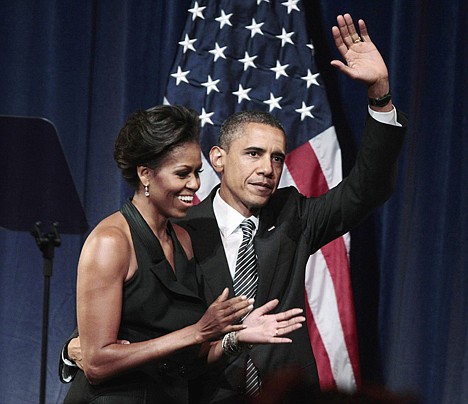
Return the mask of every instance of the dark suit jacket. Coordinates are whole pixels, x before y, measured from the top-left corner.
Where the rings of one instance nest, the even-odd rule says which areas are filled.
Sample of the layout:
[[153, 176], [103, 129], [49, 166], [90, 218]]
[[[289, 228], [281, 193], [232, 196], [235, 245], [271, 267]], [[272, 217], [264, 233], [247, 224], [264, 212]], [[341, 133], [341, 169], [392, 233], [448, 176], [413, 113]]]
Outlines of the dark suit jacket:
[[[304, 276], [306, 263], [310, 255], [329, 242], [347, 232], [359, 223], [374, 209], [383, 203], [392, 194], [396, 176], [396, 161], [402, 144], [405, 128], [382, 124], [368, 117], [365, 127], [362, 146], [354, 167], [347, 178], [327, 193], [317, 198], [305, 198], [292, 187], [279, 189], [259, 213], [259, 227], [254, 240], [258, 261], [258, 288], [255, 306], [259, 306], [277, 297], [280, 302], [277, 312], [296, 307], [304, 307]], [[213, 210], [212, 202], [217, 188], [202, 203], [190, 209], [186, 218], [179, 222], [190, 234], [196, 258], [199, 266], [204, 298], [209, 305], [227, 285], [234, 296], [233, 284]], [[303, 327], [292, 334], [293, 343], [280, 345], [256, 345], [249, 353], [263, 378], [291, 366], [303, 368], [306, 382], [318, 387], [318, 379], [315, 361], [311, 347], [307, 327]], [[222, 371], [216, 368], [207, 393], [212, 398], [227, 397], [243, 389], [242, 378], [246, 355], [242, 355], [224, 364]], [[405, 126], [406, 118], [399, 113], [399, 122]]]

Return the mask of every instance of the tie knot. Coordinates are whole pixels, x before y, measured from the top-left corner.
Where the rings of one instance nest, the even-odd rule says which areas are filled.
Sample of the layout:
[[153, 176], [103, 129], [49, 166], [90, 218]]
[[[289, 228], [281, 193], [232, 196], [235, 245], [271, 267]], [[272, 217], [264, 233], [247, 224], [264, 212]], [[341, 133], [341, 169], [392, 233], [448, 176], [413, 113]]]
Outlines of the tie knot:
[[254, 230], [255, 229], [255, 225], [253, 221], [250, 219], [245, 219], [240, 225], [241, 228], [243, 232], [244, 236], [246, 236], [249, 238], [251, 238]]

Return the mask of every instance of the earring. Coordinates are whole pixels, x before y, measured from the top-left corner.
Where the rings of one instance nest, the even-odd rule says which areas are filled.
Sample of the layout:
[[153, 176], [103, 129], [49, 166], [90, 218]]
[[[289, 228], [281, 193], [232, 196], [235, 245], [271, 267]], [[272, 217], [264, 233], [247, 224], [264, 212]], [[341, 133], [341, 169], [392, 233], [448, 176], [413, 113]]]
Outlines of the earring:
[[144, 187], [145, 191], [144, 194], [147, 198], [148, 197], [150, 196], [149, 189], [148, 191], [149, 186], [147, 185], [145, 185]]

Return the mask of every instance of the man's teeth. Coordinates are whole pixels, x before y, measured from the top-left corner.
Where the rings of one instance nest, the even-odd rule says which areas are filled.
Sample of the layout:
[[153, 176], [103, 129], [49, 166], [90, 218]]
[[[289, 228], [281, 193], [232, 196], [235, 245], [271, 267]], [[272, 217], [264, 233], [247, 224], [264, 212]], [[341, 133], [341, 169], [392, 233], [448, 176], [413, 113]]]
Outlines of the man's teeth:
[[179, 199], [184, 202], [189, 203], [193, 201], [193, 196], [178, 196]]

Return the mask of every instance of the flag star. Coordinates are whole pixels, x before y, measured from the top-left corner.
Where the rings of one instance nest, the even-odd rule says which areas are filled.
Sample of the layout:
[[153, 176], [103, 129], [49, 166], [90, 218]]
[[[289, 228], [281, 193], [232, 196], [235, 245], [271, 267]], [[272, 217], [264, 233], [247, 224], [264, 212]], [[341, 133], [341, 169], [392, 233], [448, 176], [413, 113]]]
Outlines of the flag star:
[[213, 90], [217, 92], [219, 92], [219, 90], [217, 87], [217, 85], [220, 81], [220, 79], [214, 80], [213, 81], [210, 75], [208, 75], [208, 81], [204, 83], [200, 83], [203, 85], [201, 86], [205, 86], [207, 91], [207, 95]]
[[179, 85], [181, 81], [188, 83], [189, 83], [187, 78], [186, 77], [190, 72], [189, 70], [184, 72], [181, 68], [182, 67], [178, 66], [177, 71], [177, 72], [170, 75], [176, 79], [176, 85]]
[[298, 0], [289, 0], [280, 4], [288, 8], [288, 13], [289, 15], [291, 11], [294, 10], [300, 11], [297, 5], [297, 3], [300, 1]]
[[287, 43], [294, 44], [294, 43], [291, 38], [295, 33], [293, 32], [287, 33], [285, 29], [283, 27], [282, 29], [282, 33], [281, 35], [277, 35], [276, 37], [282, 40], [282, 47]]
[[315, 107], [313, 105], [309, 106], [305, 106], [307, 105], [303, 102], [302, 103], [302, 107], [298, 109], [295, 109], [295, 111], [301, 114], [301, 121], [303, 121], [306, 116], [307, 116], [311, 118], [315, 118], [310, 111]]
[[221, 58], [226, 59], [226, 56], [224, 55], [224, 51], [227, 47], [226, 46], [222, 47], [219, 46], [217, 42], [215, 44], [215, 49], [210, 50], [209, 53], [213, 54], [214, 56], [214, 61], [218, 61], [216, 60], [221, 57]]
[[213, 121], [211, 120], [211, 116], [214, 115], [214, 112], [209, 112], [209, 113], [205, 111], [205, 108], [202, 108], [202, 112], [200, 116], [199, 114], [199, 118], [201, 121], [201, 125], [203, 128], [205, 124], [208, 123], [212, 125], [214, 125]]
[[249, 56], [248, 52], [245, 52], [245, 55], [243, 59], [240, 59], [238, 60], [244, 64], [244, 71], [245, 71], [250, 67], [256, 68], [256, 66], [253, 61], [258, 57], [256, 56]]
[[256, 22], [255, 18], [252, 18], [252, 24], [245, 27], [251, 31], [251, 38], [252, 38], [258, 33], [262, 35], [264, 35], [262, 31], [261, 32], [261, 28], [264, 24], [264, 22], [258, 23]]
[[307, 81], [307, 88], [309, 88], [311, 84], [316, 84], [314, 85], [320, 86], [320, 85], [317, 80], [317, 78], [319, 75], [319, 73], [313, 74], [311, 72], [309, 68], [307, 71], [307, 75], [300, 78], [302, 79], [306, 81]]
[[270, 92], [270, 96], [269, 100], [262, 101], [266, 104], [269, 105], [269, 112], [272, 112], [275, 108], [282, 109], [280, 105], [279, 106], [279, 101], [284, 97], [279, 97], [275, 98], [273, 94], [273, 93]]
[[196, 52], [195, 47], [194, 49], [193, 43], [198, 39], [190, 39], [188, 36], [188, 34], [185, 34], [185, 36], [184, 41], [180, 41], [179, 43], [181, 46], [182, 44], [184, 48], [183, 53], [185, 54], [188, 49], [192, 50], [192, 51]]
[[269, 3], [271, 1], [267, 0], [257, 0], [257, 5], [258, 5], [263, 2], [265, 2]]
[[311, 51], [314, 51], [314, 44], [313, 46], [312, 41], [310, 44], [306, 44], [307, 47], [311, 49]]
[[220, 29], [221, 29], [226, 25], [232, 26], [230, 19], [233, 14], [231, 13], [226, 15], [224, 11], [225, 10], [221, 10], [221, 16], [220, 16], [214, 19], [220, 23]]
[[250, 100], [251, 100], [248, 94], [251, 90], [251, 88], [246, 88], [245, 90], [241, 84], [239, 84], [239, 89], [232, 93], [238, 97], [238, 103], [240, 104], [243, 99]]
[[288, 76], [285, 71], [289, 64], [281, 65], [278, 59], [276, 62], [276, 67], [271, 68], [269, 69], [273, 71], [276, 73], [276, 77], [274, 78], [278, 79], [281, 76], [289, 77]]
[[207, 6], [199, 7], [197, 0], [194, 5], [194, 8], [188, 10], [191, 14], [192, 12], [192, 21], [193, 21], [198, 17], [202, 19], [204, 19], [203, 12], [204, 8], [205, 10]]

